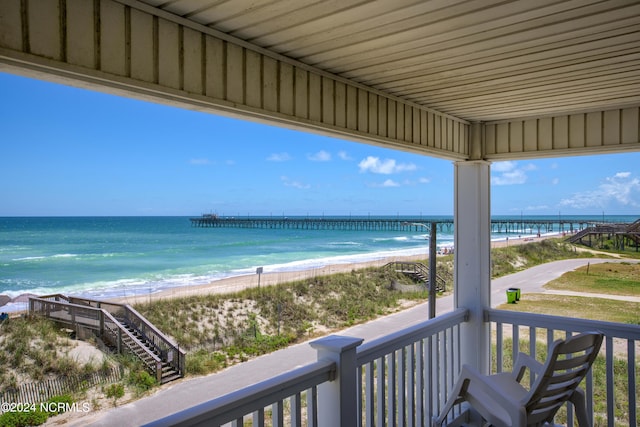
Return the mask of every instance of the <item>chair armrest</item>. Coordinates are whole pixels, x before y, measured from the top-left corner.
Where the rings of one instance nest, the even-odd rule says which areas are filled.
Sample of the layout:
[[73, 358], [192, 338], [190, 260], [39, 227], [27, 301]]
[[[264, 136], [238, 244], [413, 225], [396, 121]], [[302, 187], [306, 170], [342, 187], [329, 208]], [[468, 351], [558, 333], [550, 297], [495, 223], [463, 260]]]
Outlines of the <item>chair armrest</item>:
[[539, 362], [532, 357], [527, 354], [520, 352], [517, 356], [515, 364], [512, 372], [517, 382], [521, 381], [527, 367], [535, 375], [534, 379], [539, 375], [543, 374], [544, 370], [544, 365]]
[[[524, 406], [509, 393], [501, 393], [503, 381], [497, 380], [496, 376], [485, 376], [472, 367], [465, 364], [462, 368], [453, 390], [438, 417], [434, 417], [432, 421], [432, 427], [440, 427], [446, 418], [453, 405], [460, 403], [463, 401], [469, 401], [480, 414], [487, 420], [491, 418], [491, 408], [497, 404], [503, 408], [510, 415], [512, 424], [524, 425], [524, 421], [526, 414]], [[511, 380], [516, 384], [514, 379], [507, 372], [502, 378]], [[472, 402], [478, 403], [481, 407], [474, 406]], [[486, 408], [489, 412], [485, 412], [482, 408]]]
[[477, 390], [489, 397], [504, 407], [516, 407], [521, 406], [521, 402], [509, 395], [504, 395], [498, 392], [500, 388], [495, 381], [492, 381], [492, 376], [483, 375], [474, 368], [468, 365], [463, 365], [461, 373], [461, 378], [468, 379], [468, 385], [473, 384]]

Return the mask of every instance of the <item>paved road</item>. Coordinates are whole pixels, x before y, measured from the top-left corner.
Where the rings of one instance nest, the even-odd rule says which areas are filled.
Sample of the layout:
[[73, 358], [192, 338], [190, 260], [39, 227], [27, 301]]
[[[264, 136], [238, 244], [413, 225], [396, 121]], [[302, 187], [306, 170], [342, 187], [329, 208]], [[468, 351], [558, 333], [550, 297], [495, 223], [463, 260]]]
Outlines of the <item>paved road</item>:
[[[316, 352], [306, 343], [301, 343], [229, 368], [221, 372], [207, 376], [176, 382], [163, 387], [153, 395], [116, 408], [95, 413], [66, 425], [119, 426], [137, 426], [154, 420], [269, 378], [296, 367], [301, 366], [316, 360]], [[573, 259], [553, 262], [510, 275], [492, 281], [492, 307], [506, 302], [506, 289], [512, 287], [521, 288], [522, 292], [542, 292], [543, 285], [567, 272], [589, 263], [616, 262], [610, 259]], [[340, 335], [360, 337], [368, 341], [421, 322], [427, 317], [427, 302], [404, 311], [341, 331]], [[453, 310], [453, 296], [447, 296], [437, 300], [437, 313], [441, 314]]]

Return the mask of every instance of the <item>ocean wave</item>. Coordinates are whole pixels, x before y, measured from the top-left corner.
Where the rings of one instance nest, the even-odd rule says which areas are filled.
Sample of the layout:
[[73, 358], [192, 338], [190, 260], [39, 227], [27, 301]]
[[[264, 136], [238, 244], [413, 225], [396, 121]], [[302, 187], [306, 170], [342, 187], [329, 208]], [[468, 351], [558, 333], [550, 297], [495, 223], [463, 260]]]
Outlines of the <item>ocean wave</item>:
[[49, 257], [41, 256], [30, 256], [28, 257], [17, 258], [10, 260], [15, 262], [26, 261], [31, 261], [45, 259]]
[[46, 256], [31, 256], [11, 259], [15, 262], [26, 261], [38, 261], [50, 259], [67, 258], [75, 258], [81, 256], [77, 254], [71, 254], [66, 253], [62, 254], [58, 254]]
[[38, 261], [38, 262], [50, 260], [55, 261], [55, 260], [78, 259], [85, 259], [89, 260], [103, 258], [111, 258], [121, 256], [129, 256], [132, 254], [110, 253], [89, 253], [85, 254], [65, 253], [60, 254], [48, 255], [33, 256], [29, 256], [10, 259], [14, 262], [23, 262]]
[[[105, 299], [150, 294], [169, 289], [210, 283], [224, 278], [255, 274], [257, 266], [213, 272], [206, 274], [156, 274], [151, 277], [140, 277], [121, 279], [110, 281], [101, 281], [69, 285], [24, 283], [17, 289], [2, 292], [12, 297], [28, 293], [39, 295], [59, 293], [92, 298]], [[373, 261], [389, 258], [424, 254], [428, 253], [424, 247], [398, 250], [388, 250], [357, 254], [322, 257], [281, 263], [275, 263], [262, 266], [264, 273], [307, 270], [337, 264], [343, 264]]]
[[[355, 263], [375, 261], [387, 258], [420, 255], [424, 254], [426, 256], [428, 252], [423, 246], [418, 248], [414, 248], [395, 250], [387, 250], [357, 254], [344, 255], [314, 258], [310, 259], [267, 265], [263, 266], [263, 272], [277, 272], [294, 271], [326, 267], [330, 265]], [[239, 273], [247, 274], [255, 271], [256, 267], [246, 269], [234, 270]]]
[[328, 241], [327, 246], [357, 246], [359, 247], [363, 245], [363, 243], [361, 242], [347, 241], [340, 241], [336, 242], [329, 242]]

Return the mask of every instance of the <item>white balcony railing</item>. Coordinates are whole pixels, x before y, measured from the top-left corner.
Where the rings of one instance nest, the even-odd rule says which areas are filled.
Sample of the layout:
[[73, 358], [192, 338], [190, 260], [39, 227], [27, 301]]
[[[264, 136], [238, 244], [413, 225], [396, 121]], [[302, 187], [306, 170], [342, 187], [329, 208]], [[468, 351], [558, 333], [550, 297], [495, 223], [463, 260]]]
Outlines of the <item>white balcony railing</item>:
[[[506, 358], [505, 354], [515, 355], [522, 350], [523, 341], [527, 343], [524, 351], [530, 354], [546, 353], [546, 349], [556, 339], [574, 335], [581, 332], [597, 330], [605, 335], [600, 356], [596, 361], [583, 386], [587, 397], [587, 405], [592, 425], [602, 426], [637, 425], [639, 421], [637, 407], [639, 398], [637, 384], [639, 377], [638, 367], [640, 346], [640, 326], [608, 322], [497, 310], [485, 310], [485, 321], [490, 322], [496, 351], [494, 361], [495, 372], [509, 370], [514, 358]], [[567, 410], [567, 425], [573, 425], [573, 410]]]
[[[150, 424], [156, 426], [174, 425], [249, 426], [429, 426], [432, 416], [438, 413], [449, 393], [460, 369], [460, 325], [467, 321], [467, 310], [459, 309], [395, 333], [361, 345], [362, 339], [336, 336], [325, 337], [310, 344], [318, 350], [318, 361], [266, 381], [199, 405]], [[493, 310], [485, 310], [485, 321], [491, 324], [494, 353], [492, 359], [494, 372], [509, 369], [518, 350], [524, 340], [530, 354], [545, 352], [547, 347], [554, 339], [587, 330], [599, 330], [605, 334], [602, 359], [599, 363], [606, 371], [605, 376], [589, 374], [585, 388], [590, 413], [597, 425], [637, 425], [638, 379], [637, 356], [640, 339], [640, 326]], [[466, 412], [456, 407], [449, 421], [465, 419]], [[601, 404], [594, 405], [594, 396], [605, 396], [606, 403], [604, 411]], [[572, 411], [567, 411], [567, 425], [573, 425]], [[625, 391], [616, 401], [614, 389]]]
[[357, 351], [358, 368], [357, 372], [358, 394], [358, 426], [417, 426], [428, 425], [432, 415], [438, 413], [452, 387], [460, 368], [460, 326], [467, 318], [467, 310], [460, 309], [398, 332], [364, 344]]

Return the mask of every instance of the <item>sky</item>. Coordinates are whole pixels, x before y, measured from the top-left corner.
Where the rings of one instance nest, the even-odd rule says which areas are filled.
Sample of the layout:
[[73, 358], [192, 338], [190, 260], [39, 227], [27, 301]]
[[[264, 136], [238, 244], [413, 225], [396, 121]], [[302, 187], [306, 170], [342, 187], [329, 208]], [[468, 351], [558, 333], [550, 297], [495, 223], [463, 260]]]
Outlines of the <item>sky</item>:
[[[196, 216], [207, 212], [226, 216], [255, 215], [310, 216], [333, 215], [453, 215], [453, 162], [321, 135], [136, 100], [2, 73], [0, 75], [0, 216]], [[640, 152], [630, 153], [492, 163], [491, 170], [492, 215], [640, 215]]]

